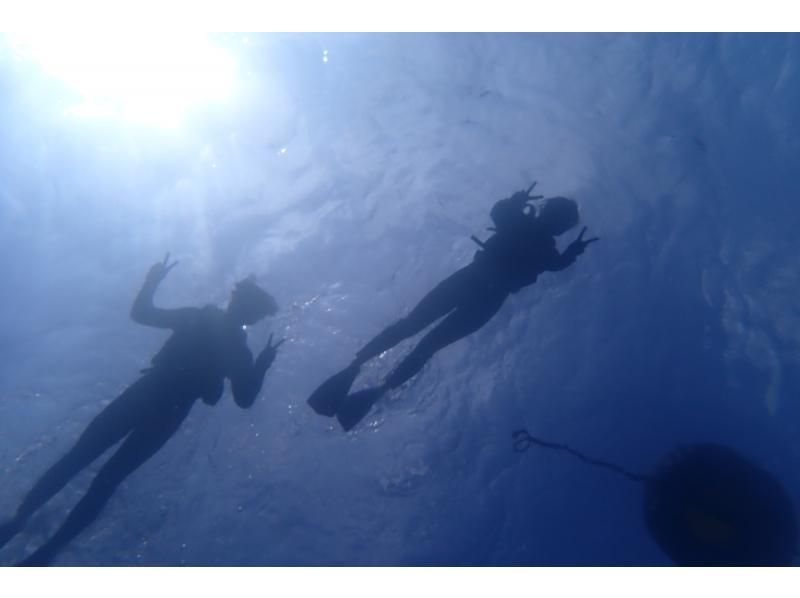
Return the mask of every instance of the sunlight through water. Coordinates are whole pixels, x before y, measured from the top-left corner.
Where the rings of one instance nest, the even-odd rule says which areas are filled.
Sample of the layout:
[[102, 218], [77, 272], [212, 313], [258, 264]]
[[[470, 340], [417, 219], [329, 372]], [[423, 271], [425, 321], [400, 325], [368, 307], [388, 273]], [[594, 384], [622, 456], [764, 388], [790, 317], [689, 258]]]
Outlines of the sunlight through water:
[[68, 107], [67, 113], [86, 118], [111, 118], [131, 122], [166, 127], [180, 126], [189, 110], [198, 106], [222, 102], [231, 96], [235, 82], [236, 64], [233, 55], [225, 49], [213, 44], [207, 35], [180, 33], [175, 34], [147, 35], [117, 32], [80, 34], [16, 34], [9, 36], [10, 44], [18, 56], [38, 63], [45, 72], [66, 84], [77, 96], [76, 101]]

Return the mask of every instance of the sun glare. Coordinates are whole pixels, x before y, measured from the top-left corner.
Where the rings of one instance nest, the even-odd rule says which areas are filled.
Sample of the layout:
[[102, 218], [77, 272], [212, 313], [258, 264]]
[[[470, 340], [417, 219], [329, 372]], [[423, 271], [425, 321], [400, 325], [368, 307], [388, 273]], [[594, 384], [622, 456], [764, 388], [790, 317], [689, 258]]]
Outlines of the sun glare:
[[136, 35], [113, 32], [114, 33], [59, 35], [48, 34], [11, 36], [11, 43], [18, 54], [36, 61], [49, 74], [63, 81], [80, 96], [80, 100], [68, 109], [69, 113], [82, 117], [118, 118], [128, 121], [171, 127], [180, 125], [188, 110], [204, 104], [223, 101], [231, 95], [237, 66], [230, 52], [213, 44], [208, 36], [200, 34], [153, 35], [149, 33]]

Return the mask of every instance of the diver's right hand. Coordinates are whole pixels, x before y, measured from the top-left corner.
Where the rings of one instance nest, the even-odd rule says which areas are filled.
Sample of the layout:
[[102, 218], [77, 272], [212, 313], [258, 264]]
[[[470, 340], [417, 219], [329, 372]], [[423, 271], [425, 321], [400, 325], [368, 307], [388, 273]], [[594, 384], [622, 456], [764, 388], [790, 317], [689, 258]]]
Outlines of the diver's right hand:
[[509, 199], [512, 203], [519, 204], [521, 208], [529, 202], [540, 199], [544, 197], [543, 195], [538, 195], [534, 196], [530, 194], [537, 184], [537, 182], [533, 182], [527, 190], [521, 190], [513, 194]]
[[150, 269], [147, 275], [147, 282], [153, 284], [157, 284], [161, 282], [172, 268], [178, 264], [178, 261], [173, 262], [172, 264], [168, 264], [170, 254], [167, 252], [163, 261], [155, 263]]

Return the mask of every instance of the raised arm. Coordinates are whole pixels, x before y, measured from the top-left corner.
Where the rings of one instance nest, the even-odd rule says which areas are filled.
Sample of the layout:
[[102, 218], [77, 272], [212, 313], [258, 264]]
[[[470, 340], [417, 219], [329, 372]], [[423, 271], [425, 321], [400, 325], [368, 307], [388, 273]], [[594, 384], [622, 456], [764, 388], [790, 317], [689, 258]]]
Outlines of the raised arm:
[[588, 228], [584, 226], [578, 237], [568, 246], [564, 252], [558, 255], [546, 269], [548, 271], [560, 271], [565, 269], [575, 262], [578, 255], [582, 254], [587, 246], [591, 243], [600, 239], [596, 237], [587, 240], [583, 240], [583, 236]]
[[168, 273], [177, 263], [168, 264], [169, 253], [167, 253], [163, 262], [158, 262], [151, 267], [140, 290], [135, 299], [130, 314], [132, 319], [139, 324], [161, 328], [173, 329], [177, 327], [188, 318], [192, 308], [174, 309], [164, 309], [156, 308], [153, 303], [154, 294], [158, 286]]
[[251, 352], [245, 347], [243, 352], [238, 358], [230, 377], [233, 396], [237, 405], [243, 408], [249, 408], [254, 402], [262, 386], [265, 374], [275, 359], [278, 347], [283, 343], [285, 339], [281, 340], [274, 345], [271, 343], [274, 336], [270, 335], [267, 345], [261, 352], [253, 364]]
[[515, 227], [522, 217], [525, 216], [525, 210], [529, 206], [529, 202], [540, 199], [544, 196], [538, 195], [535, 196], [529, 195], [537, 183], [535, 182], [525, 191], [521, 191], [514, 193], [511, 197], [500, 200], [496, 202], [490, 211], [490, 216], [495, 225], [497, 231], [501, 231]]

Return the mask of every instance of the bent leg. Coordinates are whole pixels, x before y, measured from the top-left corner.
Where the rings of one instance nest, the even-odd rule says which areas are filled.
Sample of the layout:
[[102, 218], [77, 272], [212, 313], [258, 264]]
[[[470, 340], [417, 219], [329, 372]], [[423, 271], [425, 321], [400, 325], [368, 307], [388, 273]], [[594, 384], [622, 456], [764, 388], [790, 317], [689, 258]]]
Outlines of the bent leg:
[[440, 283], [417, 304], [408, 315], [386, 328], [374, 338], [357, 353], [356, 363], [361, 364], [391, 348], [403, 340], [415, 335], [438, 319], [455, 309], [461, 296], [470, 291], [473, 269], [471, 264], [455, 273]]
[[484, 296], [465, 305], [461, 305], [450, 314], [422, 339], [409, 355], [389, 374], [384, 385], [387, 389], [396, 388], [418, 373], [432, 356], [441, 349], [465, 337], [481, 328], [495, 315], [502, 305], [507, 295], [502, 294]]
[[[328, 379], [314, 391], [307, 402], [317, 414], [330, 417], [339, 414], [340, 409], [350, 409], [344, 403], [363, 363], [396, 345], [403, 340], [414, 335], [457, 307], [460, 301], [480, 284], [479, 272], [473, 263], [455, 273], [440, 283], [420, 301], [408, 315], [385, 329], [358, 352], [355, 360], [346, 368]], [[382, 390], [376, 396], [382, 394]]]
[[144, 377], [136, 381], [94, 418], [73, 447], [57, 462], [46, 471], [24, 498], [14, 519], [22, 523], [59, 491], [79, 472], [131, 431], [136, 421], [137, 411], [155, 389], [150, 378]]
[[49, 564], [61, 549], [95, 520], [116, 489], [123, 480], [156, 453], [174, 434], [188, 415], [193, 403], [189, 402], [177, 409], [166, 408], [163, 412], [153, 414], [150, 419], [135, 428], [119, 448], [97, 474], [86, 493], [69, 514], [64, 523], [53, 537], [21, 564], [31, 566], [40, 566]]

